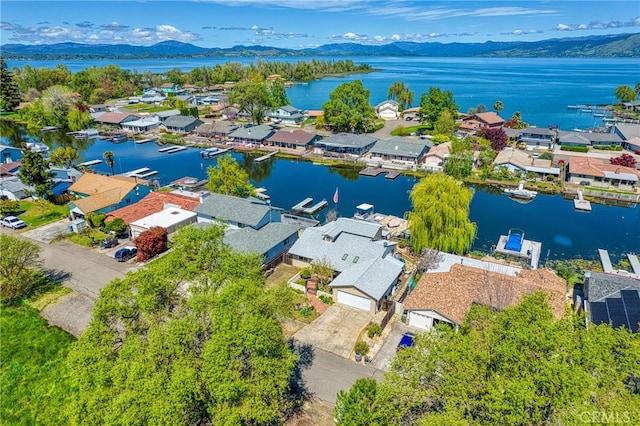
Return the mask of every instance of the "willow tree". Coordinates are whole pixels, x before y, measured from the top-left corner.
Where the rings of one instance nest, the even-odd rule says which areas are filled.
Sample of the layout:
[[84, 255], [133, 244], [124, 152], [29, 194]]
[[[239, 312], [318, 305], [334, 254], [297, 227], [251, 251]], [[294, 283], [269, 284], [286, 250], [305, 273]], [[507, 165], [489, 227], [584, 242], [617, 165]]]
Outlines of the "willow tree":
[[470, 204], [473, 192], [454, 179], [444, 174], [435, 174], [425, 178], [413, 187], [410, 196], [414, 208], [409, 214], [410, 241], [415, 253], [421, 253], [426, 248], [434, 248], [444, 252], [462, 253], [467, 252], [470, 248], [476, 233], [476, 226], [468, 218]]

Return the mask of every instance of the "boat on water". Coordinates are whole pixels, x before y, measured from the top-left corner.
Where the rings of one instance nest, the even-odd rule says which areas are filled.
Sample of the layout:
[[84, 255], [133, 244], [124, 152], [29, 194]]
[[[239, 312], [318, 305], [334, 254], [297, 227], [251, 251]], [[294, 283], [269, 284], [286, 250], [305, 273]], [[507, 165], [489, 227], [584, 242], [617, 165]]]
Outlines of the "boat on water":
[[99, 135], [99, 131], [95, 129], [86, 129], [82, 130], [73, 132], [68, 132], [67, 135], [72, 136], [78, 139], [85, 139], [97, 137]]
[[526, 200], [531, 200], [536, 197], [537, 193], [536, 191], [528, 190], [524, 188], [524, 182], [520, 182], [517, 189], [509, 188], [504, 189], [504, 192], [511, 197]]

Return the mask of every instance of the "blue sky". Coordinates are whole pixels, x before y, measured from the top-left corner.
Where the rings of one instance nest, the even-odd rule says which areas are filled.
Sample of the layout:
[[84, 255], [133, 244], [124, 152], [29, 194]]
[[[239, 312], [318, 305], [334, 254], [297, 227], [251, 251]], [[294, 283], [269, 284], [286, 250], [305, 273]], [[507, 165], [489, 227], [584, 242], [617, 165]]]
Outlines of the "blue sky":
[[384, 44], [394, 41], [441, 42], [528, 41], [563, 37], [640, 32], [640, 2], [636, 0], [610, 1], [606, 0], [588, 1], [513, 1], [359, 0], [229, 0], [167, 1], [57, 1], [3, 0], [0, 4], [0, 43], [43, 44], [65, 42], [149, 45], [166, 40], [176, 40], [204, 47], [226, 47], [255, 44], [293, 48], [311, 47], [336, 42], [356, 42], [364, 44]]

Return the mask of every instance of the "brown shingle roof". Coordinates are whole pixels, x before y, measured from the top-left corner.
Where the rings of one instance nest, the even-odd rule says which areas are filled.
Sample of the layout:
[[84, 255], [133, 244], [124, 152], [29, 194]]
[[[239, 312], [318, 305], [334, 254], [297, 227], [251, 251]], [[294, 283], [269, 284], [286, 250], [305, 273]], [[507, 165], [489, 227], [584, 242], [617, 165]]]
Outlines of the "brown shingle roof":
[[300, 129], [294, 130], [280, 130], [266, 140], [270, 142], [289, 143], [299, 145], [307, 145], [317, 136], [315, 135]]
[[69, 191], [86, 196], [86, 198], [79, 199], [73, 202], [77, 207], [85, 213], [92, 212], [116, 203], [120, 201], [139, 184], [136, 179], [123, 176], [107, 176], [90, 173], [85, 173], [82, 177], [69, 187]]
[[129, 116], [134, 116], [139, 117], [134, 114], [115, 112], [106, 112], [94, 120], [99, 123], [114, 124], [119, 124]]
[[496, 124], [500, 124], [504, 123], [504, 121], [502, 117], [501, 117], [497, 114], [493, 112], [486, 112], [482, 113], [478, 113], [474, 115], [475, 118], [480, 121], [488, 125]]
[[605, 163], [604, 160], [588, 157], [582, 157], [572, 156], [569, 161], [569, 170], [571, 174], [577, 174], [589, 176], [604, 177], [606, 172], [615, 173], [622, 173], [635, 174], [640, 180], [640, 172], [632, 168]]
[[428, 273], [424, 274], [416, 287], [404, 302], [404, 308], [408, 310], [433, 310], [460, 325], [474, 302], [500, 309], [519, 303], [524, 295], [539, 291], [543, 291], [551, 295], [549, 301], [552, 312], [556, 318], [560, 318], [564, 315], [566, 282], [549, 270], [542, 269], [532, 270], [524, 270], [516, 277], [495, 272], [484, 271], [479, 269], [461, 265], [452, 265], [450, 272]]
[[200, 203], [200, 199], [172, 193], [152, 192], [138, 202], [109, 213], [108, 217], [106, 221], [110, 221], [116, 218], [122, 218], [127, 224], [143, 218], [155, 213], [161, 212], [165, 207], [166, 204], [178, 205], [183, 210], [193, 211]]

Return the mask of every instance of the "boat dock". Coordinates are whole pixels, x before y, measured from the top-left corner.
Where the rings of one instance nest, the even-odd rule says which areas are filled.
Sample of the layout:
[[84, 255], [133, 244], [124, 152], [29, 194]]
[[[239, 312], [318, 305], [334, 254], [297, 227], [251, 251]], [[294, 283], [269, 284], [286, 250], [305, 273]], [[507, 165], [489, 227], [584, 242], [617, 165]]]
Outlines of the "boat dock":
[[603, 249], [598, 249], [598, 253], [603, 267], [603, 271], [606, 273], [612, 273], [613, 271], [613, 267], [607, 250]]
[[328, 203], [325, 199], [313, 205], [309, 205], [313, 202], [313, 198], [308, 197], [303, 200], [292, 207], [291, 209], [293, 212], [302, 213], [310, 215], [315, 214], [315, 213], [328, 205]]
[[589, 201], [585, 200], [584, 199], [582, 190], [578, 190], [578, 198], [574, 200], [574, 208], [578, 210], [587, 211], [591, 211], [592, 209], [591, 204]]
[[170, 154], [182, 151], [188, 149], [188, 147], [182, 146], [174, 146], [173, 149], [172, 149], [165, 151], [165, 152]]
[[389, 179], [392, 180], [398, 177], [401, 173], [402, 172], [396, 171], [390, 171], [385, 175], [385, 179]]
[[639, 278], [640, 276], [640, 262], [637, 255], [628, 252], [627, 256], [631, 265], [631, 267], [635, 275], [636, 274]]
[[158, 174], [158, 171], [153, 171], [149, 168], [148, 167], [144, 167], [144, 168], [137, 169], [129, 172], [123, 173], [124, 176], [131, 177], [142, 178], [146, 178], [153, 175]]
[[372, 177], [376, 177], [386, 171], [385, 169], [377, 167], [367, 167], [359, 172], [360, 175]]
[[99, 164], [103, 162], [102, 160], [96, 159], [97, 160], [92, 160], [84, 162], [79, 164], [79, 166], [84, 166], [86, 167], [95, 165]]
[[172, 145], [170, 146], [164, 147], [159, 149], [158, 152], [166, 152], [175, 148], [177, 146]]
[[267, 154], [254, 159], [254, 162], [261, 162], [270, 158], [278, 153], [280, 151], [274, 151]]
[[224, 149], [213, 147], [212, 148], [208, 148], [200, 151], [200, 153], [201, 157], [210, 158], [220, 155], [227, 152], [231, 151], [233, 148], [228, 148]]
[[154, 139], [152, 138], [147, 138], [143, 139], [137, 139], [134, 141], [136, 145], [137, 144], [141, 144], [148, 143], [154, 141]]
[[539, 261], [541, 254], [542, 243], [540, 242], [524, 239], [524, 233], [511, 233], [511, 230], [508, 235], [501, 235], [494, 251], [508, 257], [513, 257], [522, 259], [528, 262], [531, 269], [538, 269]]

